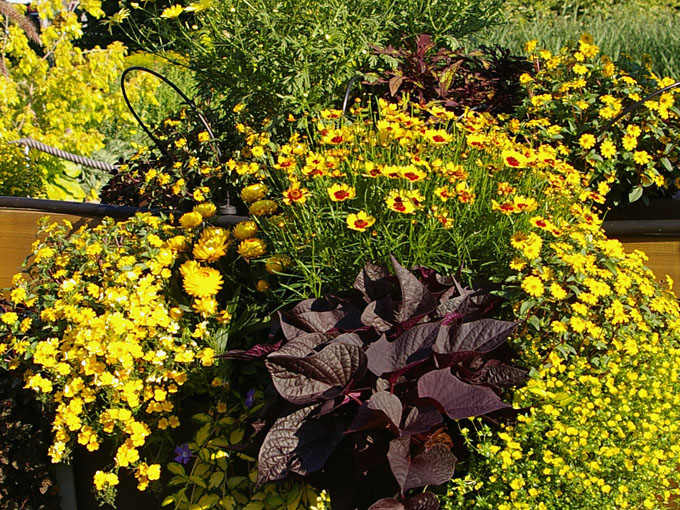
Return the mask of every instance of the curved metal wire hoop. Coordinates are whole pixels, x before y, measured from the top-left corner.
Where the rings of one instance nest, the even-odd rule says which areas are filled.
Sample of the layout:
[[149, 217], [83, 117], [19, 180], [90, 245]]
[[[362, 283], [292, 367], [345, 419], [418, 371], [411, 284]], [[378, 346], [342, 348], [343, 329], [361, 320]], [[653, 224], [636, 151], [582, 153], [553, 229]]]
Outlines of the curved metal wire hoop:
[[680, 80], [668, 86], [662, 88], [648, 95], [639, 101], [629, 106], [625, 109], [610, 122], [598, 133], [597, 140], [600, 141], [606, 132], [618, 121], [626, 115], [636, 110], [647, 101], [667, 91], [680, 86]]
[[[129, 100], [125, 87], [125, 79], [128, 73], [135, 71], [141, 71], [146, 72], [162, 80], [174, 90], [192, 109], [196, 114], [206, 129], [212, 140], [215, 138], [214, 134], [208, 122], [192, 100], [175, 84], [165, 76], [151, 69], [141, 66], [132, 66], [125, 69], [121, 76], [121, 88], [124, 100], [131, 113], [145, 132], [153, 141], [163, 154], [167, 155], [167, 148], [154, 136], [135, 111]], [[221, 156], [221, 152], [215, 144], [211, 144], [216, 153], [219, 162]]]
[[349, 98], [354, 83], [362, 77], [360, 75], [356, 75], [350, 79], [347, 85], [346, 90], [344, 96], [342, 108], [342, 115], [344, 116], [346, 115]]

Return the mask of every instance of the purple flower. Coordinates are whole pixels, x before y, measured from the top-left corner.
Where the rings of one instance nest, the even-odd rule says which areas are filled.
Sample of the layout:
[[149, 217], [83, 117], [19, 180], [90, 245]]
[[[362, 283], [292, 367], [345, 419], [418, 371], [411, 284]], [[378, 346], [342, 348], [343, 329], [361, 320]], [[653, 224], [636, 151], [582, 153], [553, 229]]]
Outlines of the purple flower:
[[178, 455], [175, 457], [175, 461], [184, 465], [190, 461], [193, 456], [189, 448], [188, 444], [182, 444], [184, 445], [177, 446], [174, 451]]
[[246, 394], [245, 401], [244, 399], [244, 404], [246, 408], [250, 408], [253, 406], [254, 402], [254, 398], [255, 390], [251, 387]]

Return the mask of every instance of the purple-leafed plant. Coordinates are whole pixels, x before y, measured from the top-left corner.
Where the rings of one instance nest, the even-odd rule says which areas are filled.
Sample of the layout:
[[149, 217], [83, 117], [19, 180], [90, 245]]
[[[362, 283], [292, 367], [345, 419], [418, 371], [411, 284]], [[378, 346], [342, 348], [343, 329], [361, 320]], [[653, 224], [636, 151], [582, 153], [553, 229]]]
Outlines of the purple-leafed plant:
[[246, 351], [232, 351], [225, 356], [232, 359], [263, 359], [281, 401], [270, 405], [258, 458], [258, 483], [272, 482], [296, 474], [328, 488], [334, 510], [370, 509], [375, 510], [435, 510], [440, 506], [434, 493], [424, 492], [408, 497], [411, 490], [444, 483], [452, 477], [457, 458], [464, 450], [455, 422], [471, 417], [488, 416], [512, 409], [499, 398], [499, 392], [524, 380], [525, 372], [500, 360], [509, 350], [500, 349], [518, 323], [487, 318], [497, 299], [487, 292], [462, 287], [454, 278], [441, 276], [423, 266], [409, 272], [393, 259], [394, 276], [384, 267], [368, 263], [357, 277], [352, 291], [303, 301], [287, 312], [278, 312], [273, 328], [273, 343], [258, 345]]

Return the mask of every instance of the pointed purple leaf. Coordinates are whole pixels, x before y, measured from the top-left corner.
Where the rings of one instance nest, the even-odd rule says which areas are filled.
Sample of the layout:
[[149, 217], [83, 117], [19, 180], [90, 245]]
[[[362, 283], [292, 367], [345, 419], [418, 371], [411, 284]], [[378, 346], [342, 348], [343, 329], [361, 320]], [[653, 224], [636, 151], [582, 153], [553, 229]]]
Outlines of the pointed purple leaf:
[[384, 335], [377, 341], [370, 345], [366, 352], [369, 370], [378, 376], [395, 371], [413, 363], [429, 357], [431, 348], [435, 341], [440, 327], [440, 323], [427, 323], [417, 325], [406, 331], [395, 340], [390, 343]]
[[321, 469], [343, 437], [341, 424], [329, 416], [319, 418], [309, 416], [319, 406], [314, 405], [300, 409], [275, 421], [264, 440], [258, 456], [258, 484], [284, 479], [291, 472], [304, 476]]
[[375, 328], [380, 333], [387, 331], [393, 326], [393, 322], [394, 312], [396, 304], [389, 295], [383, 297], [369, 303], [361, 314], [361, 320], [362, 324]]
[[275, 352], [273, 352], [269, 358], [272, 358], [278, 356], [297, 357], [302, 358], [310, 355], [316, 352], [315, 349], [329, 340], [327, 336], [321, 333], [303, 333], [288, 342]]
[[447, 354], [458, 352], [490, 352], [505, 342], [517, 327], [519, 323], [492, 319], [482, 319], [464, 323], [459, 326], [450, 326], [447, 332], [444, 327], [433, 347], [434, 353]]
[[470, 380], [477, 384], [489, 384], [499, 388], [509, 388], [520, 384], [526, 380], [527, 376], [527, 371], [507, 364], [498, 360], [492, 359], [487, 362], [478, 373], [477, 377]]
[[396, 499], [392, 498], [383, 498], [370, 506], [368, 510], [406, 510], [403, 504]]
[[273, 352], [277, 351], [282, 345], [283, 341], [279, 341], [273, 344], [257, 344], [246, 350], [231, 350], [217, 357], [228, 359], [247, 360], [254, 360], [263, 358]]
[[435, 427], [441, 424], [443, 420], [441, 413], [434, 407], [426, 404], [422, 404], [411, 409], [407, 415], [404, 421], [401, 432], [402, 435], [411, 435], [430, 432]]
[[354, 284], [354, 288], [360, 291], [370, 301], [374, 301], [389, 294], [393, 288], [392, 279], [386, 267], [381, 265], [377, 265], [369, 262], [362, 269], [356, 278]]
[[379, 391], [372, 395], [371, 398], [360, 407], [352, 423], [349, 427], [348, 432], [353, 432], [363, 430], [367, 430], [380, 429], [388, 427], [395, 431], [399, 430], [403, 408], [401, 401], [397, 396], [387, 391]]
[[405, 510], [439, 510], [440, 506], [439, 501], [435, 494], [428, 492], [421, 493], [407, 499], [405, 503]]
[[412, 456], [410, 451], [411, 441], [410, 437], [395, 438], [390, 443], [387, 457], [393, 474], [403, 494], [409, 489], [431, 485], [437, 485], [447, 482], [453, 475], [456, 458], [444, 444], [435, 444], [432, 448], [418, 453]]
[[500, 400], [493, 390], [487, 387], [467, 384], [461, 381], [451, 373], [450, 369], [446, 368], [427, 373], [418, 380], [418, 394], [420, 398], [430, 399], [452, 419], [457, 420], [482, 415], [499, 409], [512, 407]]
[[391, 259], [394, 269], [395, 275], [398, 279], [402, 297], [399, 307], [396, 312], [395, 319], [398, 322], [403, 322], [413, 317], [427, 314], [436, 309], [436, 303], [432, 295], [422, 283], [409, 271], [399, 264], [395, 258], [391, 255]]
[[268, 357], [265, 363], [271, 375], [274, 385], [281, 396], [290, 402], [303, 405], [313, 402], [321, 398], [326, 399], [335, 397], [353, 380], [359, 380], [366, 371], [366, 355], [360, 347], [343, 343], [332, 343], [325, 346], [322, 350], [304, 358], [289, 356], [282, 356], [276, 355]]

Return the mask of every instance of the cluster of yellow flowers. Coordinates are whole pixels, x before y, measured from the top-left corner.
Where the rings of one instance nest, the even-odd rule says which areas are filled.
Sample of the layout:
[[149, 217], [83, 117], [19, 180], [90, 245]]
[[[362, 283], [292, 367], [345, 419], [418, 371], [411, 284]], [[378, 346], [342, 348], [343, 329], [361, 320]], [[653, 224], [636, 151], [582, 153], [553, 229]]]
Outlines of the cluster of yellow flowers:
[[108, 436], [118, 441], [113, 471], [95, 475], [95, 486], [100, 490], [116, 485], [118, 468], [134, 468], [141, 490], [160, 476], [160, 466], [142, 461], [139, 451], [153, 431], [177, 427], [176, 397], [191, 371], [213, 363], [214, 350], [200, 342], [202, 334], [190, 334], [186, 321], [181, 323], [183, 313], [167, 290], [175, 258], [188, 246], [180, 230], [149, 214], [142, 214], [119, 224], [108, 218], [95, 227], [84, 226], [73, 232], [71, 223], [43, 225], [44, 240], [36, 240], [29, 279], [17, 274], [10, 297], [15, 310], [8, 309], [0, 318], [1, 345], [11, 370], [28, 358], [32, 364], [25, 376], [26, 385], [51, 401], [55, 409], [53, 424], [54, 440], [49, 452], [54, 463], [67, 459], [74, 441], [94, 452]]

